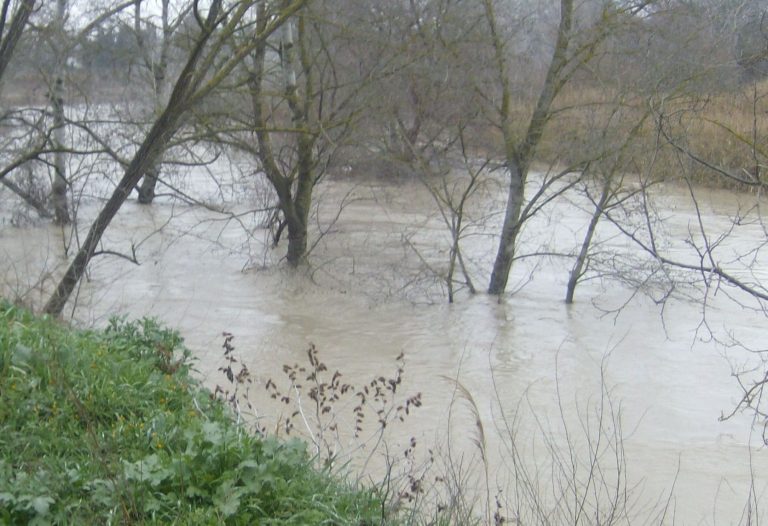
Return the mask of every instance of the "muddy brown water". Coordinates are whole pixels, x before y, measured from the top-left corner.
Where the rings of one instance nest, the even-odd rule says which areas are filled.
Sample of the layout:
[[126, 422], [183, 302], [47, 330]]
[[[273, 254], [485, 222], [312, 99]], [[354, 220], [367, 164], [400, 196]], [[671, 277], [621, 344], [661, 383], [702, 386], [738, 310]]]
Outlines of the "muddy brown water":
[[[475, 419], [452, 379], [457, 379], [473, 399], [483, 425], [491, 494], [513, 499], [509, 423], [529, 470], [540, 470], [542, 493], [553, 492], [546, 482], [551, 456], [544, 444], [573, 444], [580, 456], [589, 448], [584, 436], [594, 436], [601, 393], [607, 392], [622, 429], [626, 476], [637, 522], [650, 522], [661, 501], [669, 503], [665, 524], [735, 524], [744, 520], [743, 510], [750, 496], [765, 497], [768, 454], [761, 446], [761, 424], [744, 412], [722, 423], [718, 417], [731, 411], [740, 396], [731, 368], [760, 362], [757, 355], [712, 341], [701, 320], [722, 340], [730, 335], [758, 348], [767, 324], [763, 315], [727, 297], [726, 291], [710, 295], [706, 307], [684, 296], [700, 297], [686, 288], [662, 304], [613, 279], [594, 279], [580, 286], [575, 305], [563, 304], [569, 261], [555, 257], [522, 260], [514, 269], [510, 293], [500, 302], [481, 293], [471, 296], [460, 290], [455, 304], [447, 305], [443, 287], [428, 268], [444, 269], [449, 239], [432, 202], [419, 183], [325, 182], [316, 216], [324, 234], [312, 253], [310, 272], [292, 273], [280, 263], [281, 249], [271, 250], [258, 214], [250, 214], [241, 188], [231, 189], [232, 208], [244, 215], [227, 219], [203, 208], [162, 200], [147, 208], [129, 201], [109, 229], [104, 246], [123, 251], [138, 243], [139, 267], [117, 258], [97, 257], [77, 296], [74, 320], [82, 325], [104, 324], [109, 315], [154, 316], [180, 331], [197, 359], [199, 374], [209, 386], [223, 384], [222, 331], [233, 333], [237, 356], [248, 366], [254, 378], [253, 399], [261, 423], [270, 428], [286, 410], [266, 396], [263, 385], [268, 379], [283, 380], [282, 365], [305, 361], [307, 346], [314, 344], [331, 370], [340, 369], [345, 380], [359, 384], [394, 371], [396, 356], [404, 352], [405, 368], [402, 395], [421, 392], [423, 404], [404, 423], [391, 425], [386, 438], [392, 455], [398, 456], [412, 436], [417, 438], [419, 452], [438, 446], [444, 456], [449, 435], [455, 461], [467, 467], [483, 465], [472, 440], [478, 436]], [[61, 229], [37, 222], [14, 227], [7, 211], [0, 233], [4, 291], [38, 303], [65, 261]], [[577, 203], [563, 203], [527, 226], [523, 242], [532, 252], [543, 247], [574, 250], [588, 218]], [[488, 233], [500, 221], [496, 210], [504, 197], [490, 189], [471, 212], [485, 224], [469, 231], [465, 251], [478, 288], [485, 286], [495, 241]], [[699, 220], [682, 189], [668, 187], [660, 197], [666, 232], [681, 237]], [[702, 216], [713, 232], [725, 232], [742, 199], [719, 191], [702, 196]], [[723, 245], [733, 254], [765, 242], [761, 224], [745, 222]], [[633, 254], [631, 246], [607, 226], [601, 230], [603, 252]], [[86, 200], [79, 211], [83, 229], [99, 202]], [[687, 258], [684, 243], [670, 243], [669, 251]], [[483, 472], [469, 484], [485, 495]], [[337, 221], [331, 225], [342, 203], [346, 203]]]

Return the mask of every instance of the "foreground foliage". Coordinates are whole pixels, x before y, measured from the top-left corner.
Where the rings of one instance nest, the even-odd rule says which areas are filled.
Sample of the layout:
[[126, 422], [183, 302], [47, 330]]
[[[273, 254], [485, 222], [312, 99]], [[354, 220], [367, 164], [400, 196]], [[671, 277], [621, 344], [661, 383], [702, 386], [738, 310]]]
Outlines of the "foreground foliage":
[[131, 323], [114, 320], [105, 331], [76, 332], [7, 304], [0, 304], [0, 524], [94, 524], [119, 523], [180, 524], [371, 524], [381, 522], [381, 505], [371, 492], [351, 490], [326, 475], [312, 469], [304, 444], [298, 441], [283, 442], [247, 434], [233, 422], [229, 411], [191, 378], [188, 352], [182, 348], [179, 336], [149, 320]]

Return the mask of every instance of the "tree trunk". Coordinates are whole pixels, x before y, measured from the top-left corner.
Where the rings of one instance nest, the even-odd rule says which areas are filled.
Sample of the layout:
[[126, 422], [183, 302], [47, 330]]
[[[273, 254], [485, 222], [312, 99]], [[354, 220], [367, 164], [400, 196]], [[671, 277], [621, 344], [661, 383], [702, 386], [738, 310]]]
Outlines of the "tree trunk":
[[[10, 21], [7, 31], [0, 30], [0, 34], [2, 37], [0, 44], [0, 81], [3, 77], [6, 69], [12, 57], [19, 40], [25, 28], [31, 13], [35, 10], [36, 0], [23, 0], [18, 5]], [[7, 17], [7, 10], [0, 19], [3, 30], [8, 22]]]
[[[265, 108], [265, 97], [270, 96], [263, 92], [266, 45], [257, 46], [254, 52], [253, 71], [249, 80], [253, 117], [253, 124], [258, 143], [257, 156], [267, 178], [275, 189], [288, 228], [288, 246], [286, 258], [291, 266], [296, 267], [306, 262], [308, 243], [308, 222], [315, 182], [314, 173], [314, 152], [315, 138], [309, 131], [307, 94], [311, 92], [311, 74], [302, 54], [301, 65], [307, 85], [304, 94], [300, 93], [297, 81], [294, 30], [293, 22], [289, 19], [282, 27], [282, 47], [281, 64], [284, 86], [284, 95], [290, 109], [292, 124], [296, 132], [296, 159], [295, 174], [285, 174], [275, 159]], [[303, 39], [303, 22], [300, 17], [299, 39]], [[258, 16], [259, 26], [265, 23], [264, 16]]]
[[151, 166], [144, 175], [141, 184], [138, 188], [138, 204], [151, 204], [155, 196], [155, 191], [160, 169], [160, 159], [157, 160], [159, 161]]
[[500, 295], [505, 291], [514, 258], [514, 254], [519, 227], [520, 214], [523, 202], [525, 178], [527, 174], [527, 167], [520, 165], [518, 161], [513, 160], [508, 166], [509, 176], [509, 185], [504, 220], [502, 227], [499, 245], [487, 293], [494, 295]]
[[287, 260], [290, 265], [294, 267], [298, 266], [306, 261], [307, 243], [307, 223], [295, 219], [287, 221], [288, 235], [288, 239]]
[[[168, 69], [168, 53], [171, 43], [172, 32], [170, 21], [169, 6], [170, 0], [162, 0], [161, 22], [163, 26], [163, 37], [160, 43], [160, 56], [156, 62], [153, 58], [151, 50], [145, 50], [147, 64], [152, 74], [152, 88], [154, 96], [155, 116], [161, 113], [166, 99], [168, 82], [166, 76]], [[139, 196], [139, 203], [145, 205], [152, 204], [155, 198], [155, 191], [160, 174], [163, 158], [162, 154], [155, 164], [144, 174], [144, 178], [138, 188]], [[134, 29], [139, 40], [140, 46], [144, 46], [144, 40], [141, 34], [141, 1], [136, 3], [135, 12]]]
[[514, 257], [515, 245], [520, 228], [520, 215], [524, 198], [524, 189], [530, 165], [551, 115], [551, 105], [565, 81], [564, 71], [568, 63], [567, 53], [570, 37], [574, 5], [574, 0], [561, 0], [560, 11], [560, 23], [552, 58], [534, 110], [524, 137], [521, 142], [516, 142], [511, 126], [511, 104], [512, 92], [506, 65], [505, 43], [498, 29], [492, 0], [485, 0], [484, 4], [487, 21], [489, 25], [497, 70], [502, 92], [500, 114], [506, 165], [510, 178], [507, 201], [498, 249], [487, 293], [494, 295], [502, 295], [506, 288]]
[[[145, 50], [147, 65], [151, 71], [153, 83], [154, 105], [155, 116], [159, 115], [162, 111], [164, 103], [167, 97], [167, 83], [166, 76], [168, 64], [168, 52], [172, 36], [169, 17], [169, 0], [163, 0], [161, 16], [162, 30], [162, 40], [160, 44], [160, 54], [158, 60], [154, 60], [151, 50]], [[138, 188], [138, 203], [143, 204], [151, 204], [155, 198], [157, 184], [161, 172], [162, 154], [149, 170], [145, 173], [141, 184]], [[136, 2], [134, 28], [141, 46], [145, 45], [141, 34], [140, 11], [141, 2]]]
[[[297, 266], [307, 261], [307, 246], [308, 224], [314, 186], [313, 153], [314, 140], [306, 133], [301, 133], [297, 139], [298, 159], [298, 179], [294, 203], [296, 224], [293, 230], [289, 223], [289, 244], [287, 258], [290, 265]], [[303, 121], [304, 127], [307, 121]]]
[[66, 225], [71, 222], [67, 198], [66, 155], [63, 151], [65, 138], [63, 89], [61, 87], [64, 81], [58, 77], [55, 82], [56, 86], [54, 90], [52, 99], [54, 126], [53, 134], [54, 154], [54, 174], [51, 189], [51, 199], [54, 210], [54, 220], [56, 224]]
[[582, 277], [590, 247], [600, 218], [611, 194], [611, 178], [606, 178], [599, 201], [596, 205], [589, 224], [578, 256], [569, 276], [565, 301], [566, 304], [572, 304], [576, 287], [580, 278]]
[[53, 117], [54, 175], [51, 190], [51, 199], [54, 209], [54, 222], [62, 225], [69, 224], [71, 220], [67, 200], [67, 192], [66, 155], [63, 150], [65, 141], [64, 90], [64, 83], [63, 72], [66, 65], [67, 55], [65, 48], [64, 22], [67, 12], [67, 0], [57, 0], [57, 31], [56, 37], [59, 48], [56, 66], [54, 85], [52, 89], [51, 98]]
[[[254, 48], [253, 59], [253, 70], [249, 79], [249, 86], [253, 116], [253, 126], [258, 144], [256, 156], [268, 180], [276, 191], [280, 208], [283, 212], [285, 223], [289, 230], [289, 257], [291, 261], [296, 260], [297, 256], [301, 249], [300, 223], [296, 218], [291, 187], [291, 181], [283, 175], [275, 158], [267, 121], [268, 112], [265, 108], [265, 95], [262, 88], [264, 77], [266, 49], [266, 42], [262, 42]], [[266, 25], [266, 3], [261, 3], [257, 17], [257, 31], [261, 31]], [[290, 246], [293, 238], [297, 239], [292, 250]], [[306, 246], [306, 233], [303, 240]]]

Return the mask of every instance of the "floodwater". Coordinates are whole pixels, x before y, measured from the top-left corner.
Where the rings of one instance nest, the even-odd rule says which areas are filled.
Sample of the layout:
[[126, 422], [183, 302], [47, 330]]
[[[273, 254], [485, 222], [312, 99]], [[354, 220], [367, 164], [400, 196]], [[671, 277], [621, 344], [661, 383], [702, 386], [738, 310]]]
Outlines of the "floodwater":
[[[728, 343], [735, 339], [758, 349], [767, 320], [747, 299], [726, 289], [710, 292], [704, 308], [697, 287], [681, 285], [668, 299], [658, 283], [631, 265], [646, 258], [608, 226], [601, 227], [598, 247], [604, 272], [610, 260], [624, 279], [595, 278], [580, 285], [574, 305], [563, 304], [570, 259], [558, 256], [520, 259], [513, 272], [508, 294], [501, 300], [460, 290], [455, 303], [448, 305], [443, 284], [435, 275], [447, 267], [449, 237], [433, 200], [419, 182], [328, 180], [319, 189], [318, 228], [322, 233], [307, 271], [291, 272], [279, 261], [285, 247], [271, 248], [258, 211], [259, 192], [245, 191], [248, 181], [225, 187], [198, 181], [183, 188], [210, 203], [226, 199], [233, 216], [163, 198], [149, 208], [128, 201], [109, 229], [103, 248], [129, 253], [134, 244], [140, 266], [111, 256], [96, 257], [76, 299], [75, 322], [102, 325], [111, 314], [157, 317], [183, 334], [206, 384], [228, 386], [221, 372], [223, 332], [233, 333], [236, 357], [249, 367], [254, 381], [251, 396], [260, 424], [270, 429], [293, 409], [269, 399], [263, 385], [270, 379], [286, 387], [283, 364], [306, 363], [306, 349], [313, 343], [330, 370], [341, 370], [344, 381], [358, 385], [395, 372], [397, 355], [404, 353], [405, 369], [396, 400], [421, 392], [422, 406], [387, 427], [385, 439], [390, 457], [404, 463], [402, 452], [412, 436], [417, 440], [416, 455], [423, 461], [433, 447], [441, 470], [449, 458], [466, 472], [470, 489], [510, 504], [521, 494], [522, 469], [546, 506], [558, 501], [565, 509], [549, 518], [554, 524], [565, 522], [575, 486], [590, 502], [610, 500], [598, 488], [613, 487], [618, 465], [626, 511], [618, 523], [746, 524], [749, 498], [758, 498], [757, 509], [767, 508], [768, 454], [762, 446], [762, 424], [746, 411], [720, 422], [737, 404], [741, 391], [731, 371], [760, 363], [760, 356]], [[747, 221], [759, 211], [740, 205], [738, 197], [722, 192], [704, 192], [698, 215], [682, 189], [668, 187], [658, 193], [663, 230], [671, 240], [665, 250], [679, 258], [690, 258], [684, 238], [696, 230], [700, 214], [712, 234], [725, 233], [738, 209], [746, 216], [721, 246], [724, 262], [765, 242], [761, 224]], [[4, 292], [38, 305], [64, 263], [62, 230], [35, 221], [16, 226], [7, 206], [0, 234]], [[521, 253], [544, 252], [574, 253], [589, 219], [578, 197], [532, 219], [523, 234]], [[475, 198], [464, 250], [474, 282], [482, 292], [493, 255], [503, 191], [492, 186]], [[100, 201], [84, 200], [78, 214], [85, 230]], [[352, 401], [335, 408], [344, 427], [350, 425]], [[366, 472], [375, 479], [383, 463], [380, 446]], [[370, 442], [351, 459], [359, 469], [374, 444]], [[342, 431], [342, 452], [357, 442]], [[647, 294], [630, 287], [632, 281], [644, 281]], [[487, 473], [475, 438], [483, 442]], [[759, 252], [751, 278], [758, 280]], [[587, 517], [598, 513], [587, 504]]]

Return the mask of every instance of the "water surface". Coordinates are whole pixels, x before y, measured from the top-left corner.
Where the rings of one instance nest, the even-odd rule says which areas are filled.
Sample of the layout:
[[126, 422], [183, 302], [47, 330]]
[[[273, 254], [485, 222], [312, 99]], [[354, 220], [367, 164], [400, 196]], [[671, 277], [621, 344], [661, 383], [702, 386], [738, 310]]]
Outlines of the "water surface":
[[[570, 259], [557, 257], [523, 259], [515, 268], [509, 287], [515, 291], [501, 300], [460, 290], [455, 304], [447, 305], [444, 287], [432, 271], [445, 269], [449, 238], [432, 200], [419, 183], [348, 182], [325, 181], [316, 217], [324, 234], [312, 253], [309, 272], [291, 272], [280, 262], [283, 246], [273, 251], [259, 213], [248, 214], [249, 200], [235, 184], [229, 195], [237, 220], [198, 207], [162, 199], [149, 208], [128, 201], [108, 230], [104, 247], [127, 252], [136, 244], [140, 266], [112, 257], [96, 257], [76, 298], [75, 321], [84, 324], [103, 324], [110, 315], [155, 316], [181, 331], [197, 359], [199, 372], [209, 386], [223, 384], [222, 331], [232, 332], [238, 355], [254, 375], [253, 401], [261, 423], [271, 428], [286, 409], [268, 398], [262, 385], [269, 379], [282, 379], [282, 365], [305, 361], [307, 346], [314, 344], [331, 370], [340, 369], [348, 381], [359, 383], [394, 371], [396, 356], [404, 352], [406, 366], [402, 394], [422, 393], [423, 406], [387, 436], [392, 451], [400, 452], [412, 435], [424, 453], [428, 446], [445, 446], [446, 436], [468, 464], [478, 466], [475, 419], [451, 378], [457, 379], [473, 399], [484, 429], [491, 491], [512, 499], [510, 438], [504, 422], [511, 424], [524, 459], [546, 479], [551, 454], [544, 445], [548, 439], [564, 448], [568, 439], [581, 454], [588, 451], [586, 436], [594, 439], [601, 393], [609, 392], [613, 415], [622, 423], [627, 478], [639, 523], [648, 522], [652, 508], [672, 494], [666, 524], [739, 524], [753, 482], [758, 497], [766, 491], [768, 461], [760, 436], [761, 426], [746, 412], [721, 423], [718, 417], [733, 410], [740, 394], [731, 368], [755, 363], [756, 355], [713, 342], [710, 331], [723, 340], [731, 335], [758, 346], [766, 324], [762, 314], [731, 300], [725, 292], [709, 295], [704, 309], [695, 288], [683, 288], [664, 303], [657, 303], [661, 293], [637, 294], [627, 285], [613, 279], [593, 279], [579, 287], [575, 305], [563, 304]], [[8, 215], [0, 231], [5, 291], [38, 303], [65, 263], [61, 229], [40, 223], [12, 226]], [[532, 221], [524, 233], [521, 253], [554, 247], [563, 252], [576, 250], [588, 218], [577, 198]], [[478, 289], [485, 286], [495, 241], [486, 233], [495, 231], [503, 195], [489, 190], [471, 209], [477, 224], [469, 233], [464, 249]], [[698, 217], [683, 190], [668, 186], [660, 197], [665, 232], [679, 240], [694, 232]], [[740, 204], [738, 197], [718, 192], [703, 195], [701, 212], [714, 233], [727, 231]], [[765, 241], [760, 223], [744, 224], [723, 245], [735, 254]], [[642, 260], [644, 256], [606, 225], [600, 234], [602, 252]], [[99, 203], [86, 201], [78, 213], [84, 229]], [[669, 253], [690, 257], [683, 242], [669, 242]], [[193, 187], [205, 198], [204, 182]]]

